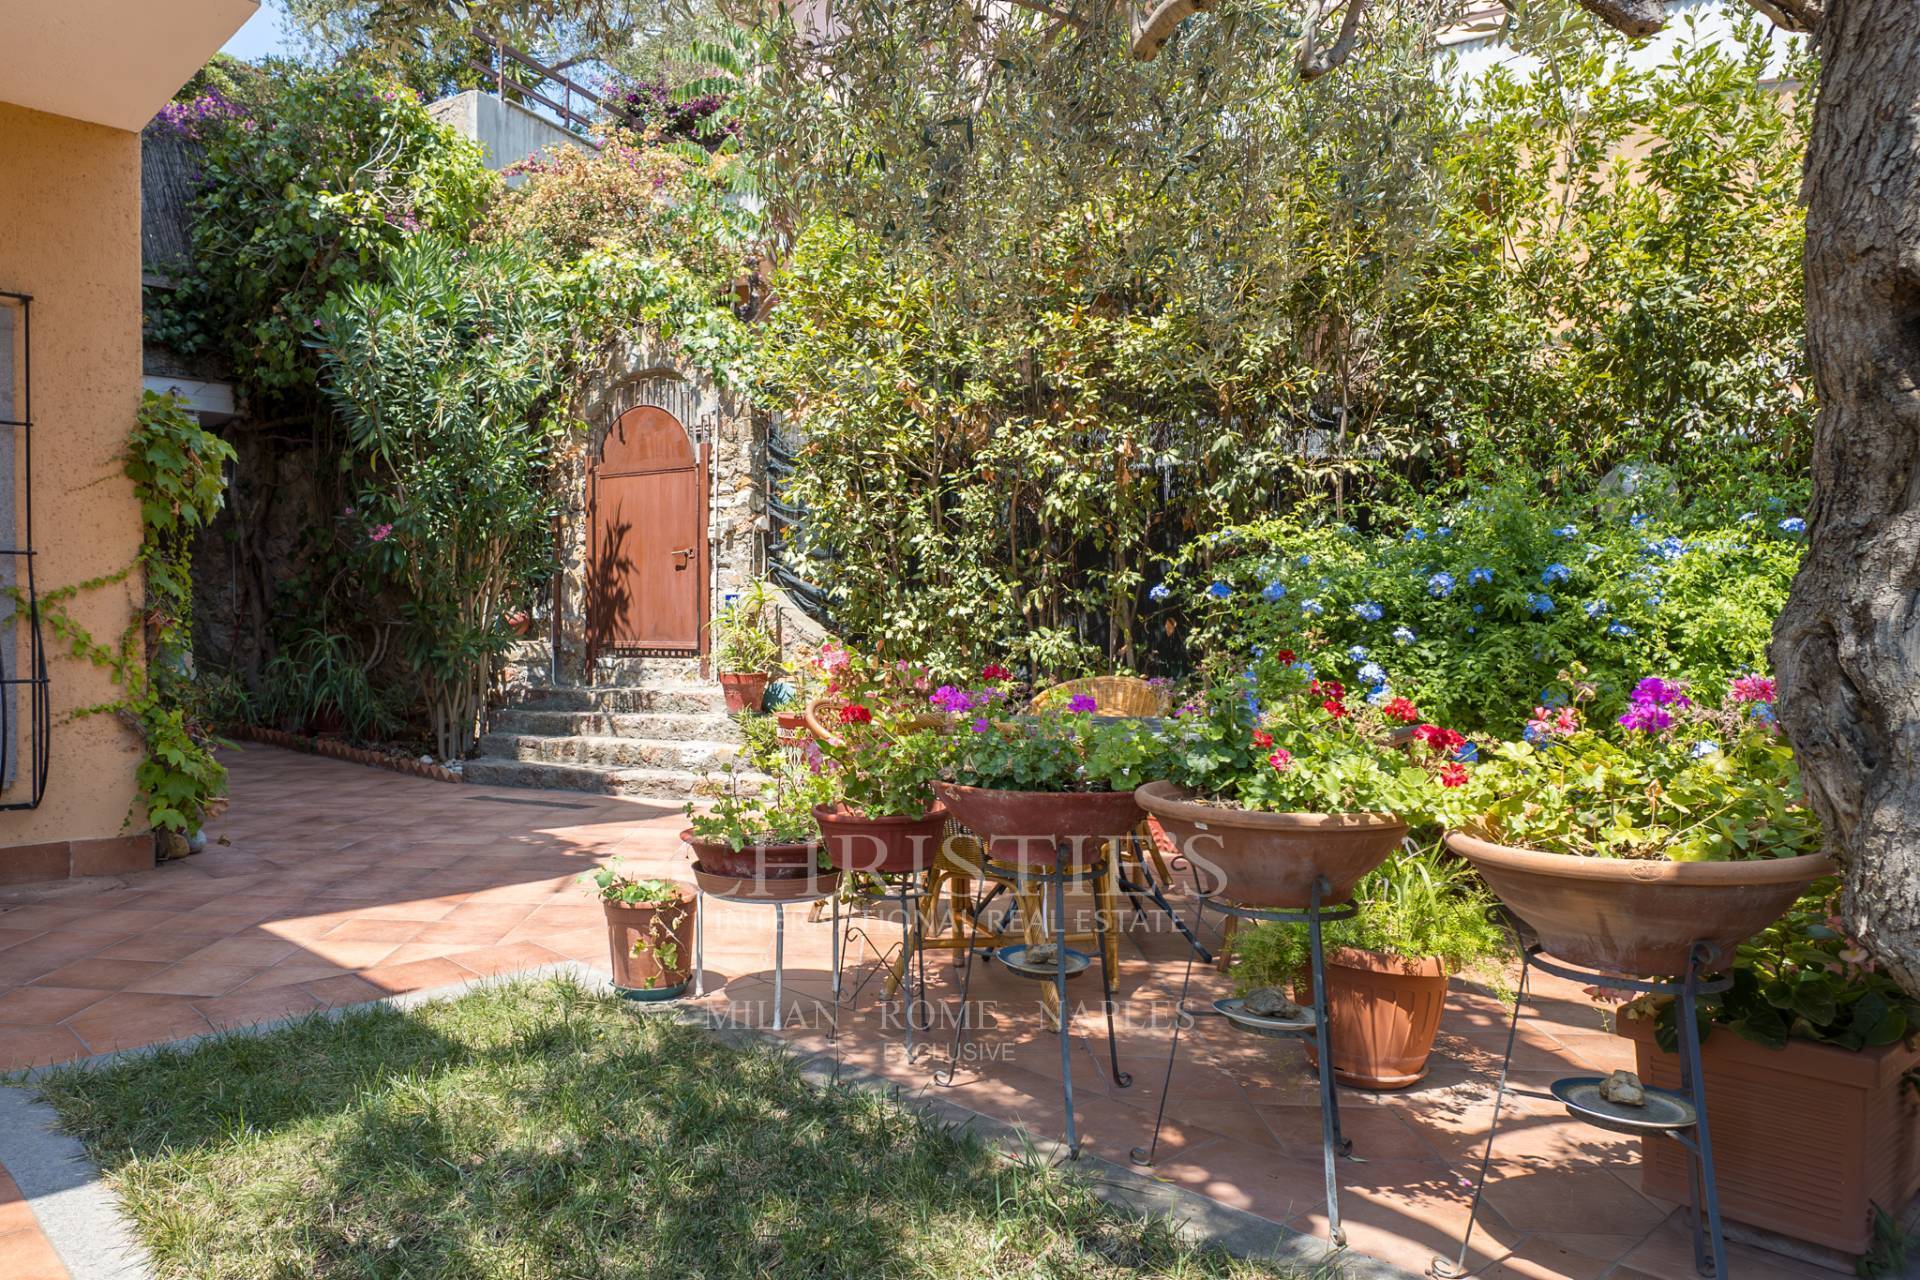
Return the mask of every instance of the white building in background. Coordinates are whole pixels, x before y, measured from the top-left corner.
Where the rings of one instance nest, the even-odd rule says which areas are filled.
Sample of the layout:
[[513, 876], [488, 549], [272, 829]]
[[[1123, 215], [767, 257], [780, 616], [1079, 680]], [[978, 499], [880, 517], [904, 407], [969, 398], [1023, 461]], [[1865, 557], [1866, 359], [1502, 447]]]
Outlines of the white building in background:
[[[1667, 0], [1668, 25], [1649, 39], [1624, 43], [1627, 65], [1644, 71], [1671, 61], [1676, 50], [1691, 41], [1719, 42], [1732, 39], [1736, 19], [1754, 17], [1767, 29], [1774, 52], [1768, 68], [1769, 77], [1778, 78], [1790, 48], [1807, 38], [1776, 29], [1744, 0]], [[1503, 4], [1479, 2], [1471, 4], [1454, 27], [1440, 36], [1440, 43], [1453, 60], [1453, 71], [1461, 80], [1473, 81], [1498, 64], [1522, 74], [1539, 66], [1538, 58], [1517, 52], [1507, 39], [1514, 19]]]

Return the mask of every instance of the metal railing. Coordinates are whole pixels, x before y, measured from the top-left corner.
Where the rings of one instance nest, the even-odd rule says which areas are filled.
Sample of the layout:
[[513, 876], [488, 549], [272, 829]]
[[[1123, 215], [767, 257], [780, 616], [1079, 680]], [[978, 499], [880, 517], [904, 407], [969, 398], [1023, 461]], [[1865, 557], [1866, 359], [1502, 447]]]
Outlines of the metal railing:
[[470, 58], [469, 65], [487, 76], [494, 93], [503, 100], [528, 101], [538, 103], [551, 111], [563, 126], [584, 133], [597, 119], [592, 113], [605, 110], [605, 105], [598, 95], [560, 70], [548, 66], [494, 37], [480, 37], [488, 54]]

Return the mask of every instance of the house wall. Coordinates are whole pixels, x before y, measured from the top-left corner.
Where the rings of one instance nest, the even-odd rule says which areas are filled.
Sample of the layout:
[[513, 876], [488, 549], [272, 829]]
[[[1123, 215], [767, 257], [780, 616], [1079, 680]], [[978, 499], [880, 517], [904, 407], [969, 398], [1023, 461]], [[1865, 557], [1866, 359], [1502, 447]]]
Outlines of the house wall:
[[[46, 592], [127, 568], [139, 549], [138, 508], [118, 460], [135, 420], [141, 391], [139, 135], [0, 103], [0, 289], [32, 294], [33, 508], [37, 587]], [[112, 715], [67, 720], [74, 709], [113, 700], [119, 692], [105, 671], [65, 655], [48, 635], [53, 725], [46, 796], [37, 810], [0, 813], [0, 885], [152, 866], [153, 844], [143, 812], [136, 812], [134, 772], [142, 752], [136, 733]], [[144, 589], [136, 573], [125, 581], [80, 593], [66, 604], [80, 625], [101, 643], [116, 643], [134, 618]], [[0, 800], [10, 802], [27, 794], [27, 770], [21, 769]], [[10, 545], [19, 532], [0, 530]]]

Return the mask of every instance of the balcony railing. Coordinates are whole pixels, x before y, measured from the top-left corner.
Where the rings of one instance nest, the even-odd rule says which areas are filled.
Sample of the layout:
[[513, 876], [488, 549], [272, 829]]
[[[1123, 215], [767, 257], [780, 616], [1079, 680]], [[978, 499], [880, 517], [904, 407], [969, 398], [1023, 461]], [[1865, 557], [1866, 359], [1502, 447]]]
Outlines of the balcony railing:
[[564, 127], [583, 133], [596, 121], [595, 113], [605, 109], [601, 98], [583, 84], [557, 69], [548, 66], [497, 39], [483, 36], [482, 42], [487, 52], [470, 60], [470, 65], [487, 76], [493, 92], [504, 101], [508, 100], [537, 103], [547, 108]]

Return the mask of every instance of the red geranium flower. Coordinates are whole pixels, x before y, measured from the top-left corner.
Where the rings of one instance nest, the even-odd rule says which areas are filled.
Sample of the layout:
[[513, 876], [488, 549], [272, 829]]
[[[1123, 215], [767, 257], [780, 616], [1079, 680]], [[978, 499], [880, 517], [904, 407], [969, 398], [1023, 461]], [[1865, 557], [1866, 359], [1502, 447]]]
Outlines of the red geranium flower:
[[1276, 654], [1277, 659], [1284, 665], [1293, 665], [1296, 660], [1296, 656], [1295, 651], [1288, 649], [1282, 649]]
[[1449, 753], [1464, 745], [1465, 741], [1464, 737], [1455, 731], [1430, 724], [1422, 724], [1413, 732], [1416, 739], [1425, 743], [1437, 753]]
[[844, 724], [862, 724], [872, 722], [872, 711], [863, 705], [855, 703], [846, 705], [841, 708], [838, 714], [840, 722]]
[[995, 682], [1009, 680], [1012, 675], [1010, 670], [996, 663], [991, 663], [983, 668], [981, 675], [983, 680], [987, 682]]
[[1309, 693], [1314, 696], [1321, 697], [1337, 701], [1343, 699], [1346, 691], [1343, 685], [1337, 681], [1322, 681], [1317, 680], [1310, 682]]
[[1418, 709], [1412, 701], [1402, 695], [1388, 701], [1382, 708], [1383, 714], [1388, 718], [1404, 723], [1413, 723], [1419, 719]]
[[1463, 786], [1468, 780], [1467, 769], [1463, 765], [1456, 763], [1450, 763], [1442, 768], [1439, 773], [1439, 779], [1442, 785], [1449, 788]]
[[1341, 700], [1337, 698], [1328, 698], [1322, 704], [1324, 710], [1335, 719], [1345, 718], [1349, 713]]
[[1270, 734], [1261, 730], [1254, 730], [1251, 737], [1252, 743], [1255, 747], [1264, 749], [1272, 746], [1273, 740]]
[[1292, 758], [1289, 752], [1284, 749], [1277, 749], [1268, 756], [1268, 762], [1273, 769], [1278, 772], [1287, 772], [1292, 766]]

